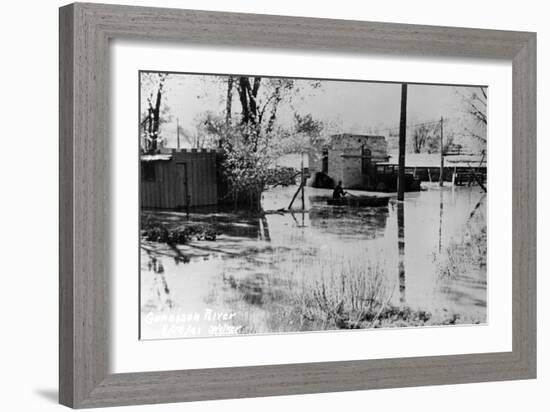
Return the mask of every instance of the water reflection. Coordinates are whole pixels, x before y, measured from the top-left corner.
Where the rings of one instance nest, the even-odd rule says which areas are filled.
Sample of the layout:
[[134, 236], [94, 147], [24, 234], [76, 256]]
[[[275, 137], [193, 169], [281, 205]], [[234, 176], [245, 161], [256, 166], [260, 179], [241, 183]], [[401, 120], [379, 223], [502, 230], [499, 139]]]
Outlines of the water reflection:
[[[284, 290], [301, 287], [297, 279], [307, 277], [314, 283], [328, 273], [322, 273], [324, 266], [334, 271], [349, 266], [369, 268], [375, 265], [384, 271], [393, 302], [431, 311], [457, 311], [484, 320], [486, 304], [486, 280], [475, 273], [442, 280], [438, 271], [439, 257], [451, 244], [453, 239], [476, 210], [484, 216], [485, 200], [475, 188], [439, 188], [434, 186], [423, 192], [407, 194], [403, 202], [391, 201], [389, 207], [374, 207], [354, 208], [327, 206], [326, 199], [329, 193], [320, 189], [306, 188], [305, 205], [306, 212], [274, 213], [258, 216], [216, 211], [190, 214], [190, 221], [214, 226], [219, 234], [215, 241], [192, 239], [188, 244], [175, 246], [142, 241], [141, 291], [142, 313], [185, 311], [203, 313], [208, 310], [244, 315], [263, 327], [252, 332], [282, 331], [269, 322], [267, 310], [283, 303]], [[295, 188], [282, 188], [264, 194], [263, 205], [265, 210], [275, 210], [288, 204]], [[142, 326], [142, 337], [149, 338], [186, 336], [179, 328], [168, 332], [160, 326]], [[172, 223], [185, 218], [185, 214], [156, 212], [154, 217]], [[199, 336], [207, 336], [206, 329], [201, 329]]]
[[400, 301], [403, 305], [406, 301], [405, 288], [405, 231], [405, 226], [404, 201], [397, 201], [397, 211], [398, 233], [398, 255], [399, 253], [398, 264], [399, 287], [400, 297]]
[[383, 236], [387, 223], [389, 211], [388, 207], [373, 207], [351, 208], [343, 206], [330, 206], [314, 203], [309, 212], [309, 217], [310, 223], [314, 228], [319, 229], [319, 233], [325, 233], [335, 235], [347, 239], [372, 239]]
[[[438, 250], [440, 254], [442, 250], [442, 230], [443, 210], [443, 193], [444, 193], [441, 189], [440, 194], [440, 204], [439, 223], [439, 243]], [[453, 192], [452, 192], [454, 195], [454, 188], [453, 186]]]
[[[147, 253], [147, 258], [145, 261], [146, 271], [153, 274], [151, 289], [152, 298], [143, 303], [147, 311], [158, 311], [162, 312], [170, 309], [174, 306], [170, 294], [170, 290], [168, 284], [164, 275], [165, 271], [162, 259], [150, 253]], [[142, 273], [144, 270], [142, 266]]]

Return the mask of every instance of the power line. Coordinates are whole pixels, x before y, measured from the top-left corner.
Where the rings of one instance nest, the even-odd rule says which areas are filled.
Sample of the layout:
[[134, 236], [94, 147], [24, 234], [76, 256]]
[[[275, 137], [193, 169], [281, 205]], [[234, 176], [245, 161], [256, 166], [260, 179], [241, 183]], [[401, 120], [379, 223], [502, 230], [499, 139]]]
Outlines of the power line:
[[[421, 123], [410, 124], [406, 125], [406, 128], [416, 127], [426, 125], [438, 124], [442, 121], [440, 120], [436, 120], [438, 121], [421, 122]], [[384, 129], [374, 128], [379, 131], [384, 131], [399, 130], [400, 127], [399, 126], [395, 126], [397, 127], [383, 128]]]
[[[408, 124], [407, 123], [406, 128], [416, 127], [426, 125], [432, 125], [439, 124], [441, 123], [441, 119], [436, 120], [432, 121], [428, 121], [412, 124]], [[384, 131], [399, 130], [399, 126], [395, 126], [397, 127], [381, 128], [373, 128], [374, 130], [379, 131]], [[452, 119], [459, 119], [459, 117], [455, 117], [453, 118], [447, 118], [443, 119], [444, 121]]]

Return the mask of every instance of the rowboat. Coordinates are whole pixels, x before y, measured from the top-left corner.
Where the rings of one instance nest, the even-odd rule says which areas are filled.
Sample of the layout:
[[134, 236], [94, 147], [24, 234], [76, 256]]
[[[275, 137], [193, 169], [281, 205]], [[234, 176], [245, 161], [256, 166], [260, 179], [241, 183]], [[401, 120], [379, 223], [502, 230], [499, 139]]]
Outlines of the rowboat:
[[338, 206], [363, 207], [376, 207], [387, 206], [389, 201], [389, 197], [385, 196], [358, 196], [354, 197], [347, 197], [339, 199], [327, 199], [327, 205]]

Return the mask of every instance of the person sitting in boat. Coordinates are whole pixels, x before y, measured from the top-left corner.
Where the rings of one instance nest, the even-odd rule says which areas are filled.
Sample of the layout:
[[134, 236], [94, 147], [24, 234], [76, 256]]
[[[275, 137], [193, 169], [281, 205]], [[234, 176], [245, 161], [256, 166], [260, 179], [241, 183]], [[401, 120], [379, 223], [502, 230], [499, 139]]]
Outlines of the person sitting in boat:
[[342, 187], [342, 181], [339, 181], [337, 186], [334, 188], [333, 195], [333, 199], [337, 200], [342, 199], [344, 198], [347, 192], [344, 191]]

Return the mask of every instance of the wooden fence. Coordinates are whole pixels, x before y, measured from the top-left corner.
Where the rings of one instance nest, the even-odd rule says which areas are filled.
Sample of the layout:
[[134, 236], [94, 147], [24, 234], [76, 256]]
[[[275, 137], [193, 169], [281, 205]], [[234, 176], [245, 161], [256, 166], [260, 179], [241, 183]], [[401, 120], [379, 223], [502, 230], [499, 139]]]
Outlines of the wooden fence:
[[189, 207], [208, 206], [217, 204], [218, 198], [216, 175], [216, 160], [217, 154], [215, 150], [205, 149], [184, 149], [179, 151], [173, 150], [168, 153], [156, 155], [141, 155], [141, 181], [140, 190], [141, 208], [172, 209], [181, 209]]

